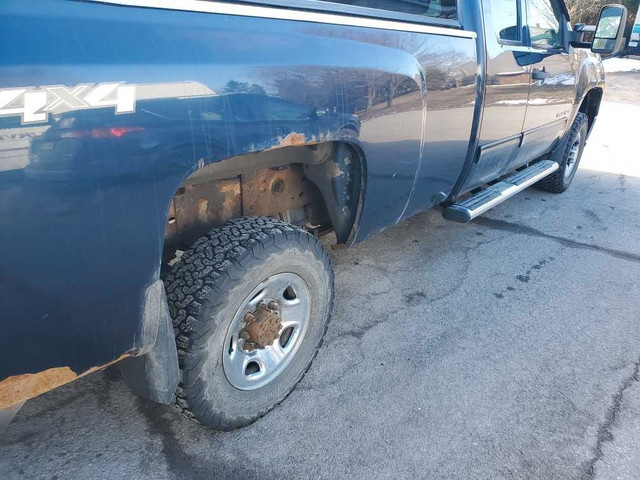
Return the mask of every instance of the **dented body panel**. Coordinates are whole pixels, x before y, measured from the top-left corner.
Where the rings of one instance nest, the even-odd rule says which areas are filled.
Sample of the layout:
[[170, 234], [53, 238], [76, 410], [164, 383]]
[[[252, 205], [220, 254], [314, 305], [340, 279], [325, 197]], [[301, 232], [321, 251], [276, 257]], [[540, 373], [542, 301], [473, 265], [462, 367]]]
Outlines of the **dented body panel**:
[[[94, 367], [143, 350], [142, 318], [145, 307], [145, 290], [159, 280], [164, 246], [201, 228], [240, 215], [283, 213], [293, 216], [316, 209], [310, 218], [328, 218], [345, 244], [359, 241], [449, 197], [474, 156], [484, 90], [484, 42], [478, 2], [459, 2], [458, 18], [429, 32], [317, 22], [110, 5], [93, 2], [43, 0], [34, 2], [7, 1], [0, 6], [0, 242], [0, 308], [4, 333], [0, 338], [0, 379], [52, 371], [58, 384]], [[277, 170], [260, 156], [294, 151], [295, 165]], [[314, 199], [322, 197], [324, 205], [319, 213]], [[267, 202], [260, 194], [270, 192]]]

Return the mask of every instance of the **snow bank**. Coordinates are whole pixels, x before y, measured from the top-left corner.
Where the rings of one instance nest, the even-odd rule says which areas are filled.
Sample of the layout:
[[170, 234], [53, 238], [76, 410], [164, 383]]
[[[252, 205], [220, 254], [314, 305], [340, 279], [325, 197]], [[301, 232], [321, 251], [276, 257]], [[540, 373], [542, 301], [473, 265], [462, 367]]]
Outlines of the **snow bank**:
[[628, 72], [633, 72], [635, 71], [640, 72], [640, 60], [636, 59], [626, 58], [611, 58], [603, 60], [605, 73]]

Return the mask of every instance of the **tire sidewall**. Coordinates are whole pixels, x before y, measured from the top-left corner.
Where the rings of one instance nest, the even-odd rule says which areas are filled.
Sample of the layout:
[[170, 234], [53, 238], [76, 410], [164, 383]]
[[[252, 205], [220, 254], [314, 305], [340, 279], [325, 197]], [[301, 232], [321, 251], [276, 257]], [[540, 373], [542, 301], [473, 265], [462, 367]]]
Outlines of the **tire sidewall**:
[[[198, 315], [199, 321], [191, 336], [191, 347], [184, 358], [183, 381], [186, 397], [197, 396], [207, 399], [200, 406], [192, 405], [193, 412], [200, 418], [207, 418], [214, 413], [220, 415], [251, 418], [271, 408], [287, 395], [307, 370], [323, 337], [330, 313], [333, 297], [333, 283], [330, 271], [312, 249], [281, 237], [275, 240], [273, 245], [255, 245], [251, 254], [235, 263], [227, 272], [229, 279], [223, 289], [216, 288], [203, 303]], [[306, 283], [311, 296], [309, 325], [295, 355], [279, 376], [264, 386], [254, 390], [239, 390], [229, 383], [224, 372], [222, 360], [226, 333], [239, 307], [255, 288], [270, 277], [280, 273], [293, 273], [300, 276]]]
[[[581, 120], [581, 124], [579, 128], [573, 131], [569, 137], [566, 146], [563, 158], [560, 172], [559, 172], [562, 177], [562, 184], [563, 190], [566, 190], [572, 182], [577, 172], [586, 143], [586, 138], [588, 130], [588, 125], [585, 120]], [[565, 177], [565, 172], [569, 158], [571, 148], [578, 134], [581, 134], [581, 137], [579, 149], [575, 163], [572, 171], [568, 177]]]

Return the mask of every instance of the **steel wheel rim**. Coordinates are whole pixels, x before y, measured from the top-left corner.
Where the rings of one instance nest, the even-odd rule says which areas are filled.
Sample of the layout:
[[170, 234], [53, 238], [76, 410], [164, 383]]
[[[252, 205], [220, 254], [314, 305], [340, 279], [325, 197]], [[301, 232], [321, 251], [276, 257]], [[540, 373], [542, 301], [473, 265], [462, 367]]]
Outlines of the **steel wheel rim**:
[[580, 150], [581, 142], [581, 133], [579, 132], [571, 147], [568, 155], [567, 162], [564, 173], [564, 178], [566, 179], [572, 174], [575, 169], [579, 154]]
[[[223, 354], [223, 369], [226, 377], [230, 384], [239, 390], [253, 390], [263, 387], [281, 375], [298, 350], [308, 329], [310, 317], [311, 295], [307, 284], [299, 275], [291, 273], [281, 273], [270, 277], [251, 291], [237, 311], [226, 333]], [[277, 302], [279, 309], [279, 313], [282, 325], [274, 342], [267, 346], [249, 351], [244, 350], [245, 342], [240, 336], [246, 313], [255, 311], [262, 302]]]

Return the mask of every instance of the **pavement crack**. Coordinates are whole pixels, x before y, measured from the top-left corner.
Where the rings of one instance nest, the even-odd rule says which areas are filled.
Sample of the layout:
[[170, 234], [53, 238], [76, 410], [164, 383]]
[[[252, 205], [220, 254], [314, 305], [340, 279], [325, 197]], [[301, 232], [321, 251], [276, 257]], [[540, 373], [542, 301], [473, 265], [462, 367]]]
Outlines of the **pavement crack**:
[[612, 431], [613, 428], [619, 415], [625, 391], [632, 386], [633, 383], [639, 381], [640, 365], [640, 358], [634, 365], [632, 373], [624, 379], [622, 383], [612, 398], [612, 402], [605, 415], [604, 422], [599, 426], [598, 431], [596, 444], [594, 448], [594, 457], [586, 464], [585, 472], [581, 477], [582, 480], [591, 480], [595, 478], [596, 471], [595, 468], [597, 463], [604, 456], [603, 447], [604, 443], [612, 441], [614, 437]]
[[595, 251], [608, 255], [615, 258], [636, 263], [640, 263], [640, 255], [615, 249], [577, 241], [563, 237], [545, 233], [541, 231], [528, 226], [497, 219], [482, 217], [478, 217], [473, 222], [481, 226], [492, 229], [497, 230], [534, 237], [549, 239], [566, 247], [570, 248]]
[[384, 315], [371, 315], [371, 321], [361, 326], [345, 332], [344, 331], [343, 335], [347, 335], [361, 342], [364, 336], [373, 329], [378, 326], [386, 322], [390, 319], [390, 314]]

